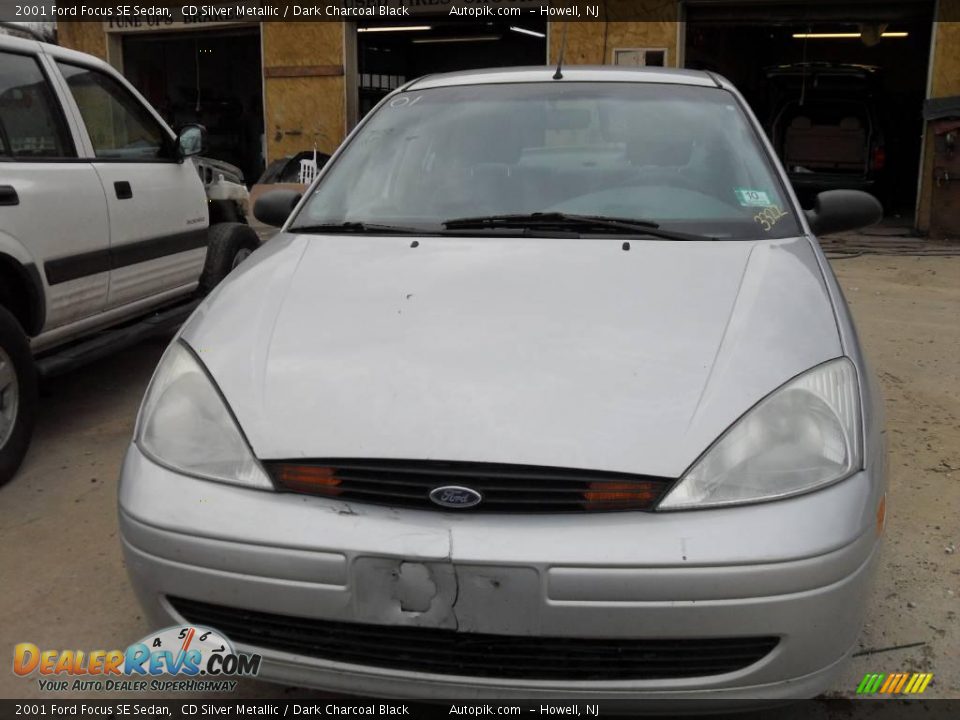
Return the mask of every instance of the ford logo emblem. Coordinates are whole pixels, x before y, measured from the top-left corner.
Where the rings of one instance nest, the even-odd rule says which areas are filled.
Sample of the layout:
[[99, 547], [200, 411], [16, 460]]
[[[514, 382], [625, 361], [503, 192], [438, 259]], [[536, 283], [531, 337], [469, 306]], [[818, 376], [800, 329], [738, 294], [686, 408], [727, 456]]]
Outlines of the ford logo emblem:
[[482, 501], [482, 497], [480, 493], [472, 489], [460, 486], [443, 486], [433, 489], [429, 494], [430, 500], [441, 507], [458, 509], [472, 507], [477, 505]]

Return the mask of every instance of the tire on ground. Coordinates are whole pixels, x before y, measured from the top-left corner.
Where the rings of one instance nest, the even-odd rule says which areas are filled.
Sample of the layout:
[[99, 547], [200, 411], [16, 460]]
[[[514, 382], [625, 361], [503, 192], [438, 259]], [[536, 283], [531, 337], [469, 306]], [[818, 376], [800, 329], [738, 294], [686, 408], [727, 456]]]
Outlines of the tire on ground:
[[199, 282], [198, 291], [200, 295], [206, 295], [223, 280], [240, 261], [260, 246], [260, 239], [251, 227], [242, 223], [217, 223], [208, 229], [208, 250], [205, 265]]
[[[38, 399], [36, 370], [33, 361], [28, 340], [19, 323], [10, 312], [0, 305], [0, 386], [0, 486], [13, 478], [27, 452], [34, 426]], [[6, 422], [8, 413], [13, 423]]]

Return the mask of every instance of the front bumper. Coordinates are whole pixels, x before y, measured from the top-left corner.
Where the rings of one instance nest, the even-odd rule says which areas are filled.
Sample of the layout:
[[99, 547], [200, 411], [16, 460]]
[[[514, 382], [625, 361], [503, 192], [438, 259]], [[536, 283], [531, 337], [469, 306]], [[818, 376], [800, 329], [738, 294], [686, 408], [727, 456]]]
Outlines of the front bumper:
[[128, 570], [138, 596], [157, 627], [184, 622], [166, 599], [171, 596], [288, 616], [388, 625], [413, 625], [489, 634], [600, 638], [706, 638], [775, 635], [781, 640], [771, 653], [746, 668], [720, 675], [649, 680], [583, 681], [465, 677], [348, 664], [239, 644], [239, 649], [262, 654], [261, 679], [363, 695], [417, 698], [521, 698], [776, 699], [812, 697], [826, 689], [857, 639], [878, 544], [873, 518], [882, 487], [864, 472], [819, 492], [765, 505], [694, 512], [515, 516], [413, 511], [349, 504], [299, 495], [261, 492], [184, 477], [152, 463], [132, 446], [124, 463], [120, 492], [120, 524]]

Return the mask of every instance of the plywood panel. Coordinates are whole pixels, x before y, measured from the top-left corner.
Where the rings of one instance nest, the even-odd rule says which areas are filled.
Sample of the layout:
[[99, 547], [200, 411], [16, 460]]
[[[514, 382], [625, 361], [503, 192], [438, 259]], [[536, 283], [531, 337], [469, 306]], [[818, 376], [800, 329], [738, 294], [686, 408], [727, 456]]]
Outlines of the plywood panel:
[[270, 22], [262, 24], [264, 51], [264, 66], [319, 65], [343, 64], [343, 24], [339, 22]]
[[97, 56], [103, 60], [107, 60], [107, 41], [102, 22], [85, 21], [75, 22], [59, 22], [57, 28], [58, 43], [62, 46]]
[[[935, 45], [931, 75], [930, 97], [948, 97], [960, 94], [960, 22], [941, 22], [936, 23], [934, 31]], [[924, 147], [924, 160], [921, 172], [921, 184], [916, 221], [917, 228], [922, 232], [929, 231], [931, 224], [931, 214], [936, 211], [932, 206], [934, 159], [934, 142], [930, 132], [927, 132]], [[943, 3], [940, 10], [941, 18], [945, 13]]]
[[944, 97], [960, 95], [960, 22], [939, 22], [936, 26], [936, 45], [932, 78], [931, 97]]
[[267, 78], [265, 82], [266, 93], [266, 130], [269, 160], [315, 147], [320, 151], [331, 154], [343, 139], [345, 126], [344, 85], [342, 77], [320, 76]]
[[[345, 131], [345, 93], [343, 33], [345, 29], [341, 23], [263, 23], [263, 51], [267, 148], [269, 160], [315, 147], [322, 152], [331, 153], [343, 139]], [[303, 68], [301, 76], [295, 68]]]
[[[667, 65], [673, 67], [677, 66], [677, 23], [672, 21], [616, 21], [617, 17], [629, 13], [632, 18], [645, 10], [652, 17], [664, 17], [663, 2], [659, 0], [643, 0], [638, 11], [636, 3], [627, 9], [626, 3], [610, 2], [608, 14], [612, 22], [572, 22], [567, 24], [567, 45], [565, 62], [569, 64], [586, 64], [595, 65], [612, 63], [613, 48], [666, 48], [668, 52]], [[551, 63], [556, 62], [564, 30], [564, 22], [552, 22], [550, 29], [550, 51]]]

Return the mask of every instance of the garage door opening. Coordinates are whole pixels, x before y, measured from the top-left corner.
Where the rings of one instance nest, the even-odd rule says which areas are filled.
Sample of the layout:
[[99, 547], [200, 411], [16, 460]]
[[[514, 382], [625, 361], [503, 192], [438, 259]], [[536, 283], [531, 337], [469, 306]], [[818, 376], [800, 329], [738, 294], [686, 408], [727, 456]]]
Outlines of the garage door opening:
[[803, 205], [809, 208], [817, 191], [845, 187], [864, 189], [881, 199], [887, 214], [912, 219], [916, 198], [923, 123], [921, 112], [926, 89], [933, 6], [911, 4], [911, 15], [877, 13], [860, 22], [834, 22], [811, 11], [803, 17], [771, 9], [763, 23], [727, 22], [692, 6], [687, 23], [686, 67], [716, 71], [737, 85], [765, 128], [790, 175]]
[[427, 20], [407, 21], [404, 25], [391, 24], [365, 24], [357, 27], [358, 107], [361, 118], [388, 93], [405, 82], [429, 74], [492, 67], [545, 64], [547, 55], [546, 22], [521, 19], [511, 22], [484, 22]]
[[208, 130], [208, 147], [203, 155], [230, 163], [240, 168], [247, 183], [254, 182], [264, 169], [263, 137], [262, 78], [259, 28], [228, 30], [126, 35], [123, 39], [123, 67], [126, 76], [176, 130], [186, 123], [201, 123]]

